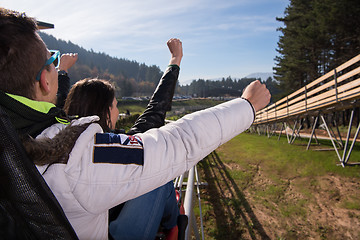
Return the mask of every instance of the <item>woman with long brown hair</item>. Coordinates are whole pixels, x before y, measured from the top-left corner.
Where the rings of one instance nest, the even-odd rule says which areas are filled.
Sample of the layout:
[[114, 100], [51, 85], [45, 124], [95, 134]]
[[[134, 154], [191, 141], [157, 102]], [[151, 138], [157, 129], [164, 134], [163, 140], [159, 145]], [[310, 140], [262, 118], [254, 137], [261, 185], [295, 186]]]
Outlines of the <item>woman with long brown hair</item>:
[[[177, 233], [177, 220], [179, 213], [173, 183], [170, 182], [148, 193], [126, 202], [120, 206], [110, 210], [110, 225], [109, 232], [112, 238], [117, 239], [154, 239], [160, 225], [165, 231], [171, 231]], [[74, 115], [81, 117], [96, 115], [101, 119], [98, 122], [104, 132], [110, 132], [114, 130], [119, 113], [114, 87], [109, 81], [100, 79], [85, 79], [79, 81], [72, 86], [66, 99], [64, 107], [64, 111], [69, 115]], [[131, 129], [127, 134], [133, 134], [146, 131], [151, 128], [163, 126], [166, 111], [170, 109], [172, 99], [179, 71], [179, 67], [182, 56], [181, 42], [177, 39], [170, 39], [168, 42], [169, 49], [172, 55], [169, 65], [152, 97], [146, 110], [139, 118]]]

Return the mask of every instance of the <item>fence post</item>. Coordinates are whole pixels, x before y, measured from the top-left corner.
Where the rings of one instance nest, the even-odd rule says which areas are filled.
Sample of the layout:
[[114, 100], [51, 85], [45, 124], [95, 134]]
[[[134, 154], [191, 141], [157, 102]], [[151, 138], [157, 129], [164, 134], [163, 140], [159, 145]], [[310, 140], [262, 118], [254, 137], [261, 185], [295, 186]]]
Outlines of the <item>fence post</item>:
[[266, 120], [268, 123], [268, 107], [266, 107]]
[[275, 120], [277, 120], [277, 109], [276, 102], [274, 103], [275, 105]]
[[337, 72], [335, 68], [334, 70], [334, 76], [335, 86], [335, 90], [336, 102], [338, 102], [338, 95], [337, 80]]
[[305, 84], [305, 110], [307, 113], [307, 88]]
[[287, 99], [287, 114], [289, 117], [289, 111], [288, 100], [288, 96], [286, 97]]

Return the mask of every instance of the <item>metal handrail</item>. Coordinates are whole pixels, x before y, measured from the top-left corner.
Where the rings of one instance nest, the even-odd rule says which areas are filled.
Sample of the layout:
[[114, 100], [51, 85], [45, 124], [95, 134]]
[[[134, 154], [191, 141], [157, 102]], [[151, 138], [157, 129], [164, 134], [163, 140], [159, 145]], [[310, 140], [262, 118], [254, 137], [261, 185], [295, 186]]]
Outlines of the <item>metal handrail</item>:
[[[194, 203], [193, 199], [195, 191], [194, 190], [194, 186], [196, 186], [196, 191], [198, 202], [199, 209], [200, 213], [200, 225], [201, 239], [204, 240], [204, 233], [202, 213], [201, 203], [200, 190], [200, 184], [198, 172], [196, 166], [191, 168], [191, 169], [175, 179], [174, 184], [175, 188], [179, 189], [180, 198], [184, 200], [184, 204], [185, 214], [188, 218], [188, 224], [185, 233], [185, 240], [191, 239], [191, 233], [193, 232], [195, 239], [200, 240], [199, 229], [197, 225], [195, 216], [193, 211], [194, 207], [193, 203]], [[187, 181], [185, 182], [183, 181], [187, 175]], [[183, 198], [183, 192], [186, 193]]]

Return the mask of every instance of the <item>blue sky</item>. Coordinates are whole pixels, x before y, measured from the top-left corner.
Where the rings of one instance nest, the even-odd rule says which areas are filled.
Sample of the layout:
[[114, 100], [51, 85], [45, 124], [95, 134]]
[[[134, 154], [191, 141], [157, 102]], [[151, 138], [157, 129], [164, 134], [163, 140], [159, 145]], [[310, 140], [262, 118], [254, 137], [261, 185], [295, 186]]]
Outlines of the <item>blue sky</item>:
[[241, 78], [256, 72], [272, 72], [275, 65], [274, 59], [277, 54], [276, 49], [280, 34], [276, 29], [283, 25], [274, 18], [284, 16], [284, 11], [290, 0], [185, 0], [179, 1], [157, 0], [102, 0], [47, 1], [31, 0], [2, 0], [0, 6], [26, 13], [38, 20], [55, 24], [55, 29], [46, 30], [47, 33], [61, 39], [75, 43], [87, 49], [92, 49], [96, 52], [104, 52], [112, 56], [132, 60], [149, 65], [156, 65], [165, 70], [170, 57], [165, 41], [172, 37], [176, 37], [182, 39], [184, 55], [179, 78], [180, 84], [190, 83], [194, 79], [211, 79], [224, 77]]

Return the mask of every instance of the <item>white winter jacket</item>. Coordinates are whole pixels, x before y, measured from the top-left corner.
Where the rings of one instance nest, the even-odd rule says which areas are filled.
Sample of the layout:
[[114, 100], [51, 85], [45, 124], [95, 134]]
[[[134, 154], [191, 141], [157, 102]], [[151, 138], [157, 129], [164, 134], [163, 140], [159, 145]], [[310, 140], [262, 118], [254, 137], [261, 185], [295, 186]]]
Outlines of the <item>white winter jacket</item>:
[[[219, 146], [250, 127], [254, 119], [254, 112], [252, 106], [245, 100], [239, 98], [207, 109], [190, 114], [173, 123], [168, 124], [158, 129], [152, 129], [144, 133], [132, 136], [103, 133], [102, 128], [96, 123], [91, 124], [79, 137], [71, 153], [67, 164], [53, 164], [45, 171], [46, 167], [37, 167], [58, 200], [66, 215], [80, 239], [108, 239], [108, 210], [112, 207], [146, 193], [168, 182], [188, 170]], [[52, 138], [65, 126], [60, 124], [56, 124], [42, 131], [38, 138], [46, 136]], [[81, 122], [92, 121], [98, 117], [88, 117], [76, 121]]]

